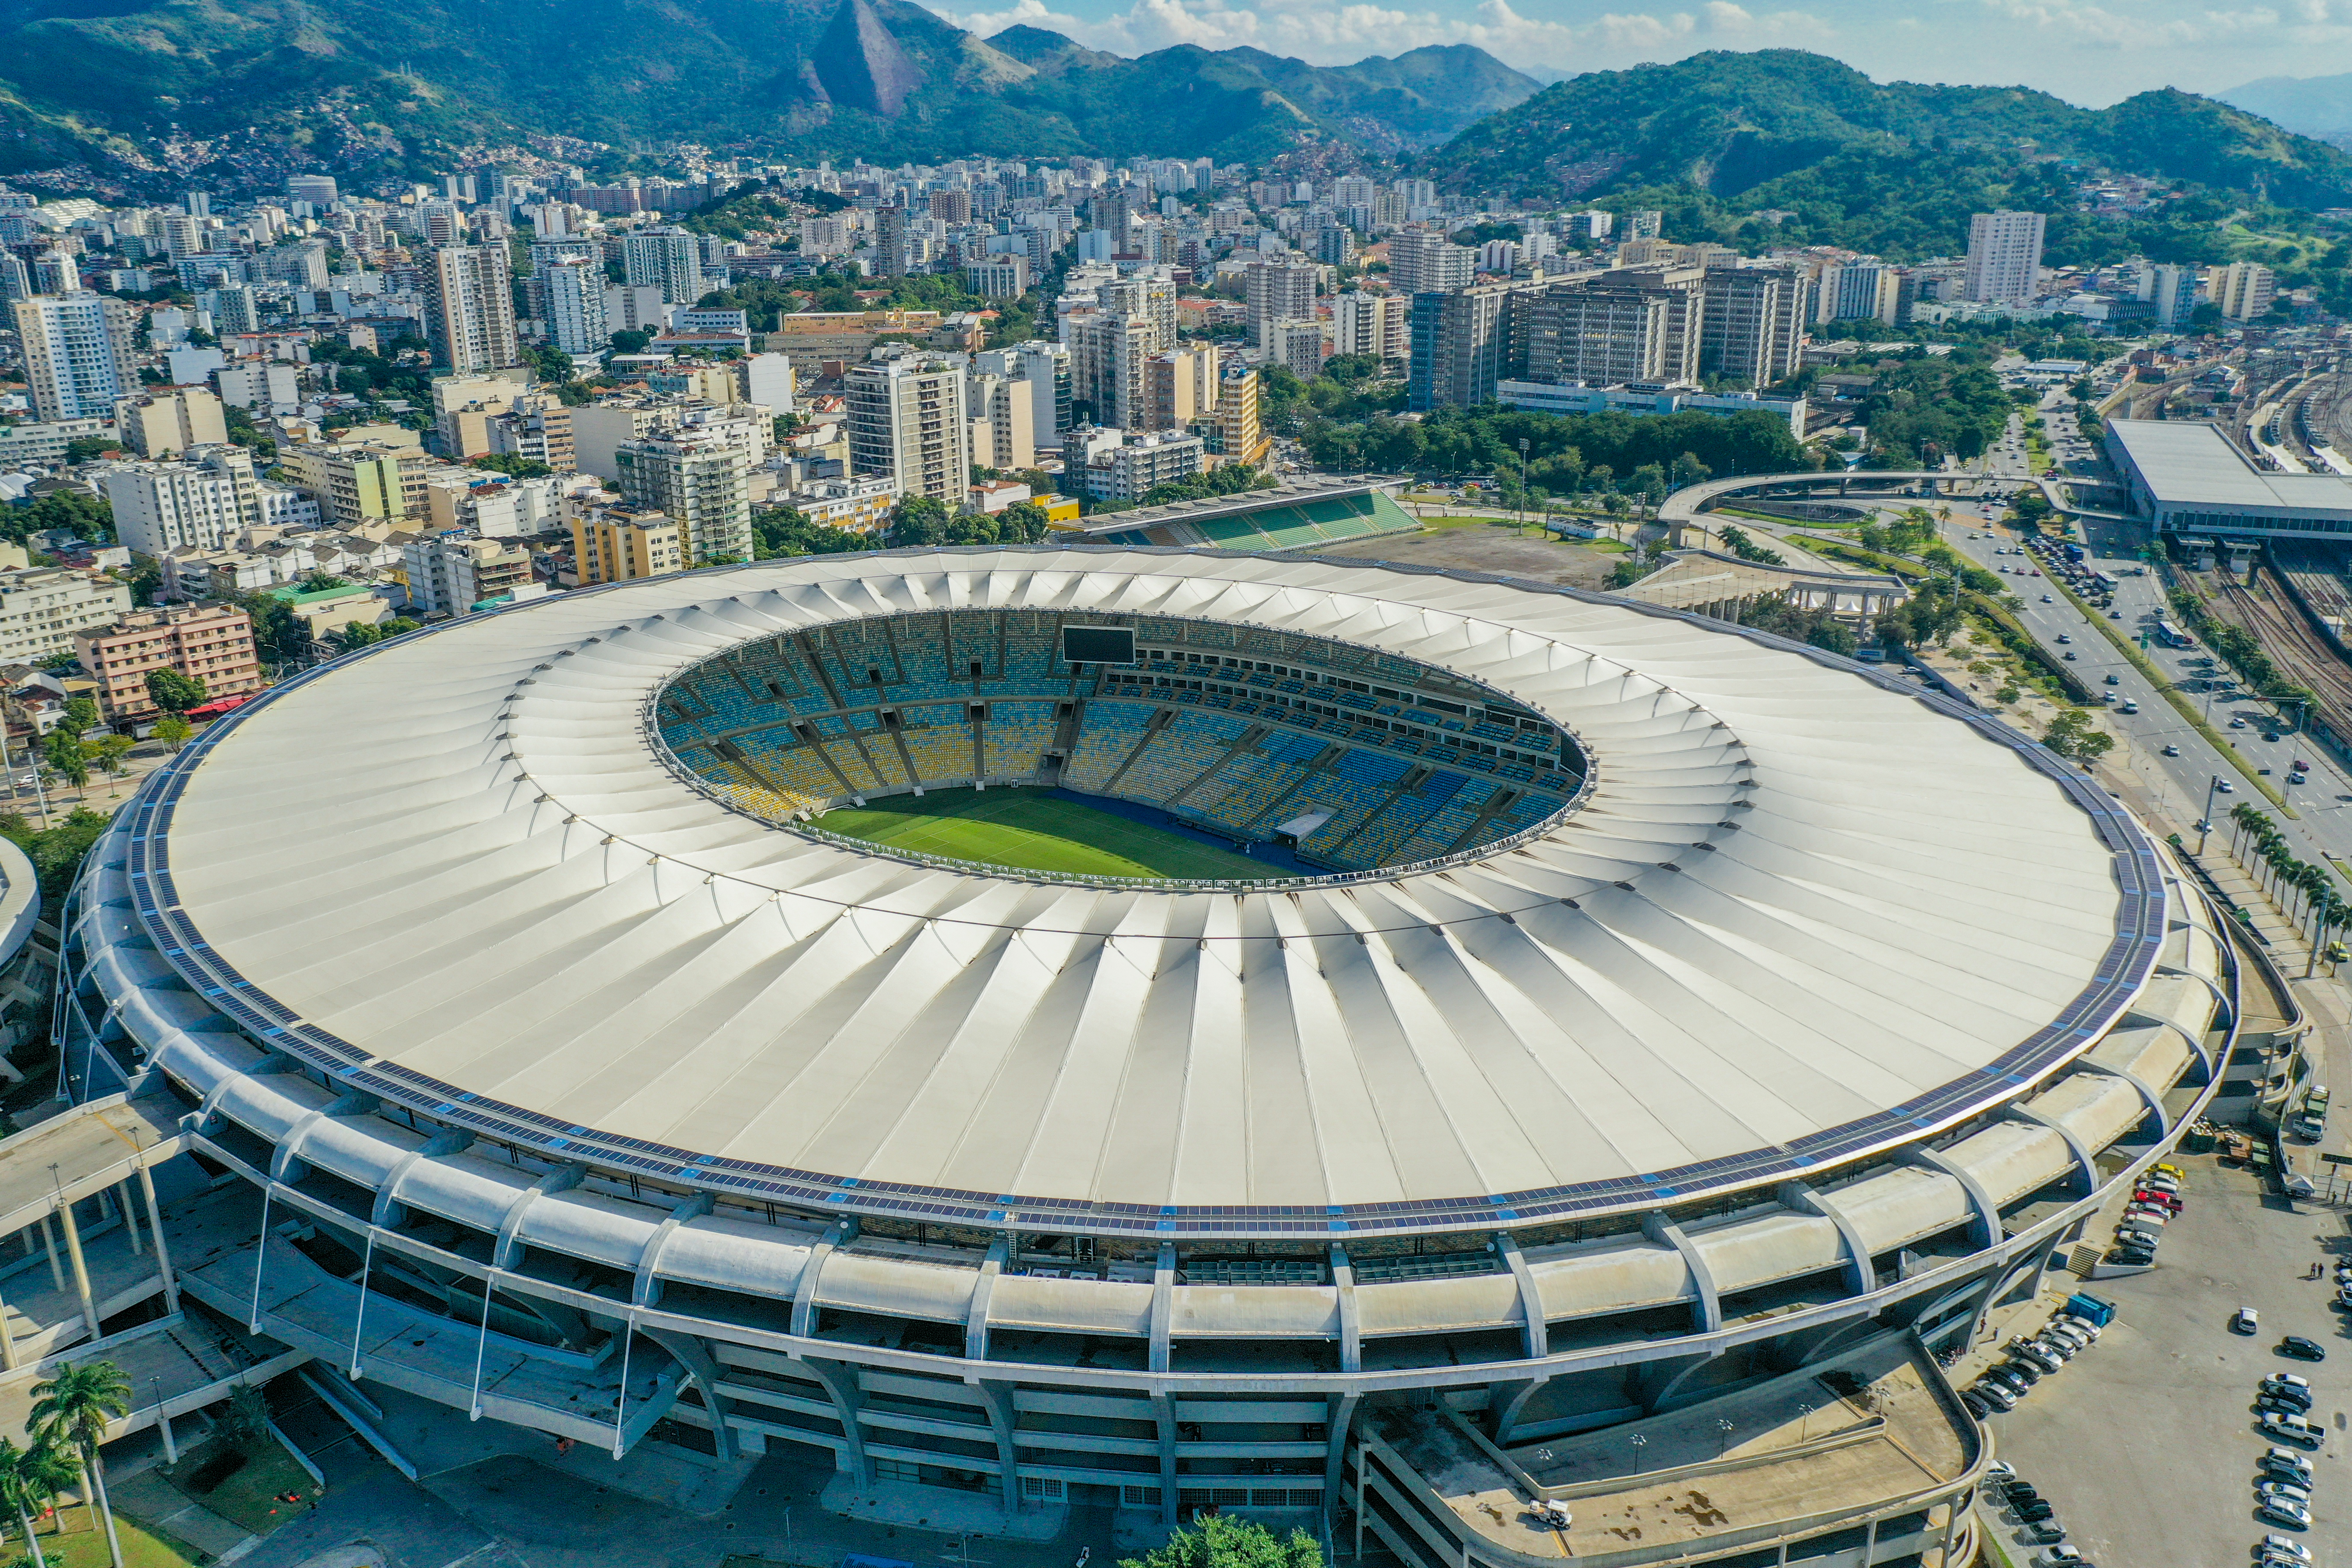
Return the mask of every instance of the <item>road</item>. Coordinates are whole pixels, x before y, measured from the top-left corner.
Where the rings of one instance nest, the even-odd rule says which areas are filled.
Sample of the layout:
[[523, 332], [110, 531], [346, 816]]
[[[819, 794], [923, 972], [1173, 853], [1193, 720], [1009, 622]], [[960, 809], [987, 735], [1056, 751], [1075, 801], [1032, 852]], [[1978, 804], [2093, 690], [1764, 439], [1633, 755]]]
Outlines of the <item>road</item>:
[[[2328, 756], [2279, 727], [2277, 712], [2245, 694], [2214, 689], [2216, 681], [2232, 679], [2202, 647], [2177, 651], [2154, 644], [2153, 625], [2170, 614], [2158, 571], [2128, 577], [2147, 538], [2142, 527], [2094, 516], [2084, 519], [2086, 550], [2094, 566], [2119, 578], [2110, 626], [2134, 638], [2150, 633], [2147, 657], [2236, 745], [2243, 764], [2216, 750], [2099, 631], [2063, 590], [2038, 574], [2039, 564], [1997, 521], [2007, 510], [2006, 498], [1955, 499], [1948, 504], [1952, 521], [1940, 530], [1946, 542], [1967, 560], [2015, 580], [2010, 591], [2024, 601], [2019, 618], [2042, 645], [2063, 658], [2092, 690], [2116, 694], [2106, 720], [2140, 754], [2126, 762], [2170, 801], [2184, 826], [2200, 818], [2209, 801], [2217, 815], [2243, 801], [2268, 811], [2301, 858], [2352, 863], [2352, 781]], [[2103, 458], [2076, 430], [2070, 405], [2053, 395], [2042, 410], [2053, 456], [2066, 470], [2089, 480], [2107, 479]], [[2021, 422], [2013, 416], [2008, 434], [1975, 465], [1990, 479], [2024, 479], [2031, 473]], [[2253, 774], [2263, 768], [2298, 815], [2293, 819], [2274, 810], [2253, 784]], [[2289, 785], [2290, 763], [2299, 759], [2312, 764], [2306, 784]]]

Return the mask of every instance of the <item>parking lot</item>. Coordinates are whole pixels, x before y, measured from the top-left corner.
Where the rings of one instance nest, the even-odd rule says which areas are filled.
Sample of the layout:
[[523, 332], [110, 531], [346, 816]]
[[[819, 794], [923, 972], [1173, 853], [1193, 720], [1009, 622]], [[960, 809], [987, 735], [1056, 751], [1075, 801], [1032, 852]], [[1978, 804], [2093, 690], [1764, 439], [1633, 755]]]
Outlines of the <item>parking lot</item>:
[[[2086, 1561], [2112, 1568], [2164, 1564], [2200, 1568], [2252, 1563], [2252, 1544], [2273, 1531], [2306, 1544], [2320, 1563], [2352, 1561], [2352, 1468], [2345, 1465], [2347, 1411], [2352, 1411], [2352, 1337], [2331, 1302], [2333, 1281], [2305, 1279], [2313, 1263], [2352, 1254], [2342, 1214], [2265, 1196], [2253, 1175], [2205, 1156], [2177, 1156], [2188, 1210], [2168, 1226], [2156, 1270], [2084, 1287], [2117, 1305], [2117, 1317], [2095, 1344], [2043, 1381], [2013, 1413], [1990, 1417], [1998, 1454], [2041, 1490]], [[2259, 1379], [2278, 1371], [2308, 1376], [2317, 1395], [2311, 1418], [2331, 1429], [2327, 1443], [2310, 1456], [2315, 1479], [2312, 1529], [2295, 1532], [2259, 1520], [2252, 1510], [2255, 1466], [2271, 1442], [2255, 1430], [2252, 1407]], [[2316, 1364], [2285, 1359], [2274, 1348], [2284, 1333], [2306, 1335], [2329, 1348], [2329, 1360]], [[1991, 1525], [2012, 1563], [2040, 1561], [2005, 1511]], [[2228, 1321], [2241, 1305], [2259, 1310], [2260, 1333], [2232, 1334]], [[2112, 1222], [2101, 1222], [2086, 1240], [2104, 1240]], [[2053, 1275], [2053, 1285], [2063, 1290], [2073, 1277]]]

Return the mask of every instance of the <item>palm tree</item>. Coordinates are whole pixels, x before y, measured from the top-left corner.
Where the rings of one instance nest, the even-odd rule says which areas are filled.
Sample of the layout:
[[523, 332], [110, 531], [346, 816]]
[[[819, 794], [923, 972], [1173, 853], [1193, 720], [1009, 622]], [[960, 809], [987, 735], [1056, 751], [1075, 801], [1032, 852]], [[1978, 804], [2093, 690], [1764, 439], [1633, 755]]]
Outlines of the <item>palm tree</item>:
[[48, 1508], [58, 1494], [74, 1484], [79, 1476], [75, 1463], [52, 1444], [36, 1441], [30, 1448], [19, 1448], [13, 1441], [0, 1437], [0, 1496], [14, 1511], [36, 1568], [47, 1568], [46, 1560], [37, 1539], [35, 1517]]
[[32, 1426], [37, 1436], [77, 1452], [106, 1529], [112, 1568], [123, 1568], [123, 1558], [106, 1489], [99, 1446], [110, 1423], [131, 1411], [131, 1388], [121, 1369], [110, 1362], [94, 1361], [77, 1365], [61, 1363], [50, 1378], [33, 1385]]

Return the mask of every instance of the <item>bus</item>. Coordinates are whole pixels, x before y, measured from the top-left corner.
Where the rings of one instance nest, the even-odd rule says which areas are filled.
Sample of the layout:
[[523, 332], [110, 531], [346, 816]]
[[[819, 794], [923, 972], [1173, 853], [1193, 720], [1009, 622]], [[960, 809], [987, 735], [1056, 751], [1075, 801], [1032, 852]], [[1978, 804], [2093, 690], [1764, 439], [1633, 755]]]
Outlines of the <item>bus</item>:
[[2156, 624], [2155, 637], [2164, 647], [2175, 648], [2186, 648], [2195, 646], [2192, 638], [2184, 634], [2168, 619], [2159, 619]]

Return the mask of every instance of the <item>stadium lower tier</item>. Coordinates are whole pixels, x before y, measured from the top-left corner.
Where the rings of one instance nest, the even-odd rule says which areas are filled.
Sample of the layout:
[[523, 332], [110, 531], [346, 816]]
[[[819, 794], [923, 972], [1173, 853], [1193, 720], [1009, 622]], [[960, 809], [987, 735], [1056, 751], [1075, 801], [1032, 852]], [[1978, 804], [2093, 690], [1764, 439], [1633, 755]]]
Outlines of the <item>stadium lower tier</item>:
[[736, 805], [772, 820], [808, 819], [835, 805], [904, 791], [984, 784], [1051, 783], [1162, 807], [1184, 822], [1241, 840], [1290, 842], [1303, 858], [1337, 871], [1360, 871], [1443, 858], [1507, 840], [1564, 810], [1581, 787], [1586, 765], [1571, 737], [1499, 694], [1394, 656], [1332, 641], [1215, 623], [1093, 616], [1085, 624], [1132, 630], [1138, 657], [1130, 666], [1069, 665], [1058, 653], [1062, 618], [1036, 613], [978, 612], [887, 616], [752, 644], [691, 668], [669, 684], [657, 707], [658, 733], [682, 766]]
[[[258, 1043], [160, 961], [132, 909], [129, 818], [101, 839], [68, 920], [68, 1071], [81, 1105], [9, 1142], [30, 1184], [12, 1220], [20, 1234], [62, 1206], [96, 1286], [11, 1293], [17, 1327], [52, 1351], [155, 1317], [163, 1302], [272, 1366], [300, 1362], [614, 1451], [667, 1440], [727, 1458], [785, 1444], [823, 1451], [862, 1488], [887, 1479], [966, 1489], [1010, 1513], [1059, 1500], [1137, 1510], [1170, 1523], [1204, 1509], [1313, 1509], [1420, 1568], [1522, 1568], [1567, 1557], [1612, 1563], [1790, 1561], [1937, 1564], [1969, 1561], [1965, 1502], [1989, 1456], [1932, 1357], [1972, 1340], [1996, 1306], [2032, 1300], [2062, 1249], [2209, 1104], [2235, 1029], [2215, 1008], [2237, 960], [2211, 939], [2206, 906], [2168, 865], [2160, 964], [2131, 1011], [2071, 1066], [1992, 1113], [1913, 1145], [1743, 1201], [1613, 1219], [1402, 1237], [1182, 1243], [824, 1216], [720, 1195], [596, 1154], [562, 1164], [445, 1121], [397, 1111]], [[1579, 1516], [1616, 1505], [1576, 1468], [1621, 1463], [1627, 1432], [1642, 1433], [1663, 1470], [1687, 1447], [1717, 1500], [1747, 1500], [1736, 1519], [1634, 1542], [1536, 1529], [1478, 1506], [1532, 1476], [1580, 1483]], [[1816, 1449], [1776, 1436], [1797, 1407], [1850, 1467], [1826, 1496], [1796, 1470]], [[169, 1245], [142, 1251], [131, 1171], [151, 1169], [172, 1199], [143, 1229]], [[1722, 1434], [1759, 1450], [1754, 1461], [1717, 1461]], [[1627, 1508], [1649, 1507], [1638, 1476], [1619, 1489]]]

